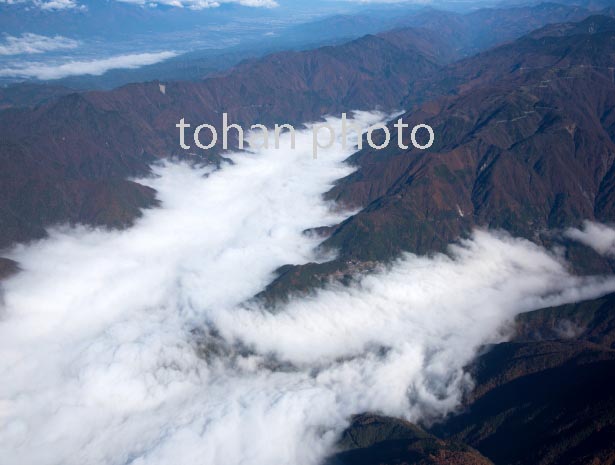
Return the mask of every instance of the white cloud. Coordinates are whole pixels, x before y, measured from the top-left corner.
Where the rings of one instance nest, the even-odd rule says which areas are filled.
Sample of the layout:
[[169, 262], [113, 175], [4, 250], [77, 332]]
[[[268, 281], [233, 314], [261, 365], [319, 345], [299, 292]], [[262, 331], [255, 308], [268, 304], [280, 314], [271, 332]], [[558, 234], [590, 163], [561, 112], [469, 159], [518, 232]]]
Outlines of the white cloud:
[[[501, 340], [507, 322], [521, 311], [600, 295], [615, 289], [615, 280], [571, 276], [560, 258], [526, 241], [481, 231], [451, 250], [451, 255], [429, 258], [408, 255], [372, 276], [360, 277], [349, 287], [333, 286], [310, 297], [295, 300], [275, 313], [241, 304], [265, 287], [279, 265], [319, 260], [314, 251], [319, 239], [302, 233], [307, 228], [338, 223], [345, 216], [319, 195], [352, 169], [341, 162], [351, 153], [337, 145], [312, 158], [310, 132], [297, 132], [297, 151], [266, 149], [255, 154], [233, 154], [234, 164], [217, 171], [169, 163], [155, 169], [158, 177], [144, 181], [158, 190], [163, 207], [146, 212], [133, 228], [120, 232], [66, 228], [53, 230], [49, 239], [13, 250], [10, 257], [19, 261], [24, 271], [4, 283], [4, 304], [0, 329], [0, 454], [7, 463], [50, 464], [106, 464], [315, 465], [322, 459], [351, 414], [370, 410], [416, 419], [453, 410], [470, 381], [462, 369], [482, 344]], [[373, 124], [379, 117], [362, 113], [360, 125]]]
[[78, 47], [79, 43], [78, 41], [58, 35], [54, 36], [47, 36], [31, 33], [25, 33], [20, 36], [5, 35], [4, 39], [4, 43], [0, 43], [0, 55], [35, 54], [58, 50], [74, 49]]
[[116, 0], [121, 2], [152, 6], [161, 5], [172, 6], [182, 8], [189, 8], [195, 10], [218, 7], [222, 4], [233, 3], [251, 7], [264, 7], [268, 8], [277, 7], [278, 3], [274, 0], [157, 0], [153, 1], [149, 0]]
[[10, 5], [23, 4], [27, 3], [32, 5], [42, 10], [51, 11], [56, 11], [72, 9], [83, 9], [87, 8], [83, 5], [79, 5], [76, 0], [0, 0], [0, 4], [4, 3]]
[[[172, 6], [182, 8], [189, 8], [195, 10], [218, 7], [222, 4], [233, 3], [251, 7], [263, 7], [267, 8], [278, 7], [277, 0], [152, 0], [115, 0], [124, 3], [130, 3], [145, 6], [154, 6], [161, 5]], [[78, 3], [76, 0], [0, 0], [0, 3], [12, 4], [27, 3], [31, 3], [35, 6], [43, 10], [52, 11], [57, 11], [71, 9], [86, 9], [87, 7]]]
[[36, 78], [42, 80], [51, 80], [76, 75], [100, 75], [112, 69], [132, 69], [160, 62], [177, 55], [177, 52], [167, 51], [162, 52], [120, 55], [102, 59], [80, 61], [76, 60], [56, 65], [31, 62], [22, 62], [7, 66], [0, 70], [0, 76], [7, 77]]
[[387, 4], [404, 3], [418, 5], [429, 5], [433, 4], [433, 0], [345, 0], [351, 3], [374, 4], [382, 3], [383, 4]]
[[34, 4], [42, 10], [55, 11], [71, 9], [79, 7], [79, 4], [74, 0], [50, 0], [44, 1], [38, 0], [34, 0]]
[[615, 256], [615, 228], [602, 224], [589, 221], [585, 221], [582, 230], [574, 228], [570, 228], [565, 232], [565, 236], [569, 238], [582, 243], [592, 248], [602, 255]]

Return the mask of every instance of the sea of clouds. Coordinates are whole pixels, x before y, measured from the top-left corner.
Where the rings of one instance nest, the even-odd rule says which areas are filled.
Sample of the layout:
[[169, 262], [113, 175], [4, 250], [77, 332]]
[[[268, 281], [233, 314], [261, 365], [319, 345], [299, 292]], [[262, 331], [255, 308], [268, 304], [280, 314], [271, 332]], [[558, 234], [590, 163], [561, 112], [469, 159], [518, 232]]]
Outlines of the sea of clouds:
[[[155, 176], [141, 181], [157, 190], [162, 207], [146, 211], [134, 227], [124, 231], [93, 230], [83, 227], [53, 229], [48, 239], [10, 251], [24, 271], [3, 283], [0, 323], [0, 452], [3, 463], [37, 464], [110, 464], [318, 465], [329, 452], [352, 414], [370, 410], [413, 420], [432, 419], [454, 410], [472, 381], [463, 370], [483, 345], [504, 340], [514, 316], [523, 311], [601, 295], [615, 290], [614, 278], [572, 276], [562, 258], [529, 242], [482, 230], [451, 248], [449, 254], [426, 257], [408, 255], [370, 275], [358, 276], [351, 286], [332, 285], [308, 297], [296, 298], [273, 313], [249, 300], [270, 282], [279, 266], [328, 259], [318, 252], [319, 237], [303, 233], [308, 228], [339, 223], [349, 214], [324, 201], [320, 195], [353, 169], [342, 162], [351, 153], [338, 143], [312, 160], [310, 130], [298, 131], [296, 151], [271, 149], [231, 155], [233, 162], [219, 170], [168, 162], [155, 167]], [[378, 114], [357, 113], [358, 124], [365, 128], [384, 117]]]

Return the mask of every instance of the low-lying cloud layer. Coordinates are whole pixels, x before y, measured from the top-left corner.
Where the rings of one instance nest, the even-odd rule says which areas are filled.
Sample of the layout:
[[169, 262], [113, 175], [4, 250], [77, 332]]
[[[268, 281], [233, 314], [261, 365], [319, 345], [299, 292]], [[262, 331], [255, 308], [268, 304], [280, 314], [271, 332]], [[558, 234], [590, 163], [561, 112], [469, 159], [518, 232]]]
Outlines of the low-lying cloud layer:
[[31, 62], [22, 62], [7, 66], [0, 70], [0, 77], [36, 78], [42, 80], [51, 80], [76, 75], [101, 75], [108, 71], [115, 69], [132, 69], [161, 62], [178, 54], [172, 51], [162, 51], [164, 52], [144, 53], [120, 55], [102, 59], [86, 60], [73, 60], [59, 64], [51, 64]]
[[[350, 154], [338, 144], [312, 160], [310, 131], [297, 133], [297, 150], [260, 150], [256, 153], [232, 155], [234, 163], [218, 171], [169, 163], [156, 168], [158, 177], [144, 181], [158, 190], [163, 207], [147, 212], [133, 228], [119, 233], [82, 228], [53, 230], [49, 239], [13, 250], [11, 257], [19, 261], [24, 271], [5, 282], [0, 337], [0, 455], [9, 463], [48, 464], [150, 464], [291, 465], [316, 464], [327, 454], [352, 413], [377, 411], [414, 420], [436, 416], [454, 409], [471, 382], [463, 370], [481, 345], [503, 339], [509, 321], [519, 312], [595, 296], [615, 290], [615, 279], [571, 277], [561, 258], [526, 241], [482, 231], [451, 249], [450, 256], [423, 257], [403, 256], [390, 267], [357, 279], [350, 287], [332, 286], [310, 297], [295, 300], [273, 313], [246, 302], [269, 282], [280, 265], [325, 259], [314, 252], [319, 239], [303, 233], [307, 228], [338, 223], [346, 216], [320, 197], [336, 180], [352, 171], [341, 162]], [[362, 113], [358, 124], [365, 128], [382, 116]]]

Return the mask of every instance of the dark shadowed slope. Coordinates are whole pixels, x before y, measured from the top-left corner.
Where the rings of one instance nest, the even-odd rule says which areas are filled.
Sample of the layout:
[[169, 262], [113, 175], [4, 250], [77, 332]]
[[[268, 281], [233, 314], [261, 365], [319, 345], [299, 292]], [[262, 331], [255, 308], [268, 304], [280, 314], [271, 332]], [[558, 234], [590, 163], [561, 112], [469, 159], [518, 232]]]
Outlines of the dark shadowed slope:
[[615, 392], [612, 388], [615, 378], [615, 295], [609, 295], [597, 300], [541, 310], [523, 315], [518, 319], [518, 331], [515, 340], [494, 347], [479, 359], [474, 368], [477, 386], [464, 412], [433, 428], [437, 434], [463, 441], [475, 447], [498, 464], [534, 464], [543, 465], [612, 464], [615, 460]]
[[464, 465], [489, 465], [493, 463], [470, 447], [459, 442], [442, 440], [418, 427], [402, 420], [374, 415], [357, 415], [344, 433], [338, 444], [338, 452], [326, 462], [326, 465], [443, 465], [453, 464]]

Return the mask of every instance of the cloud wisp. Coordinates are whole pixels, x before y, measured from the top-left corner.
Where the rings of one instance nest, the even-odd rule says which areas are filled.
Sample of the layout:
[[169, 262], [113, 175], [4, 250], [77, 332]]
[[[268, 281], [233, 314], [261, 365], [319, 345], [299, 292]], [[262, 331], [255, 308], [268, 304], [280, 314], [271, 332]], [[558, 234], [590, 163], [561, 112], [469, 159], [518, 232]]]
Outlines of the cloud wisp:
[[[325, 149], [316, 161], [312, 159], [310, 130], [296, 132], [297, 151], [271, 149], [232, 155], [234, 163], [218, 171], [168, 163], [156, 168], [157, 177], [143, 181], [158, 190], [162, 208], [147, 211], [132, 229], [116, 232], [76, 228], [55, 229], [47, 240], [14, 249], [10, 255], [24, 271], [5, 282], [0, 332], [0, 454], [8, 463], [51, 464], [133, 464], [315, 465], [326, 455], [351, 414], [372, 410], [416, 420], [439, 415], [454, 409], [471, 382], [463, 370], [481, 345], [503, 339], [509, 321], [519, 312], [595, 296], [615, 290], [615, 279], [571, 276], [561, 258], [527, 241], [482, 231], [451, 249], [450, 254], [430, 257], [407, 256], [369, 276], [359, 277], [348, 287], [332, 285], [310, 297], [296, 299], [274, 313], [246, 302], [270, 281], [279, 265], [323, 260], [315, 251], [320, 239], [302, 232], [311, 227], [336, 224], [348, 215], [321, 198], [335, 180], [352, 171], [343, 161], [351, 152], [338, 145]], [[382, 115], [360, 113], [358, 126], [374, 124]]]
[[50, 64], [31, 62], [23, 62], [10, 65], [0, 70], [0, 77], [35, 78], [41, 80], [53, 80], [69, 76], [82, 75], [101, 75], [113, 69], [133, 69], [148, 65], [154, 64], [176, 56], [178, 53], [171, 51], [164, 51], [160, 52], [119, 55], [103, 59], [85, 60], [74, 60], [59, 64]]
[[566, 237], [579, 242], [593, 249], [600, 254], [606, 256], [615, 257], [615, 228], [611, 226], [589, 221], [584, 221], [582, 229], [570, 228], [564, 232]]
[[50, 0], [46, 1], [36, 0], [34, 2], [35, 6], [36, 6], [43, 10], [52, 11], [57, 11], [71, 9], [79, 8], [80, 9], [85, 7], [79, 5], [75, 0]]
[[116, 0], [121, 2], [141, 5], [154, 6], [160, 5], [171, 6], [181, 8], [188, 8], [194, 10], [200, 10], [210, 8], [217, 8], [222, 4], [233, 3], [250, 7], [259, 7], [270, 8], [277, 7], [278, 3], [274, 0]]
[[52, 51], [74, 49], [79, 46], [79, 42], [69, 38], [58, 35], [54, 36], [46, 36], [33, 33], [25, 33], [20, 36], [5, 35], [4, 39], [4, 43], [0, 43], [0, 55], [38, 54]]
[[[194, 10], [200, 10], [219, 7], [223, 4], [236, 4], [249, 7], [271, 8], [278, 7], [277, 0], [116, 0], [117, 2], [135, 4], [141, 6], [154, 7], [161, 5], [180, 8], [186, 8]], [[87, 9], [86, 4], [80, 4], [75, 0], [0, 0], [0, 4], [4, 3], [9, 5], [14, 4], [30, 4], [39, 9], [46, 11], [83, 10]]]
[[9, 5], [18, 4], [31, 4], [35, 7], [40, 9], [44, 11], [51, 11], [49, 12], [77, 9], [81, 10], [86, 7], [78, 4], [76, 0], [0, 0], [0, 3], [4, 3]]

